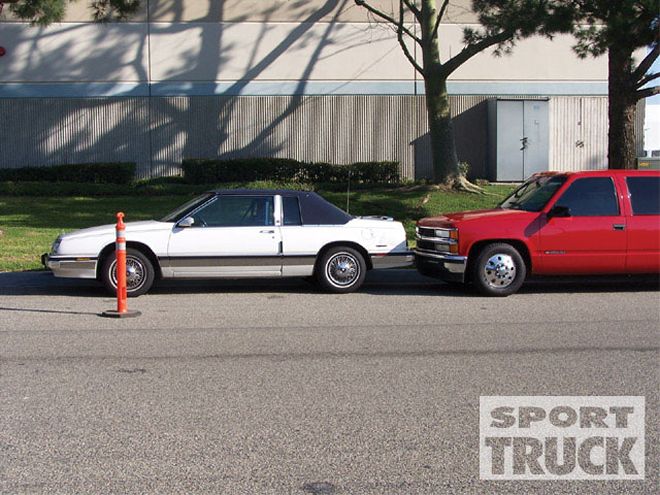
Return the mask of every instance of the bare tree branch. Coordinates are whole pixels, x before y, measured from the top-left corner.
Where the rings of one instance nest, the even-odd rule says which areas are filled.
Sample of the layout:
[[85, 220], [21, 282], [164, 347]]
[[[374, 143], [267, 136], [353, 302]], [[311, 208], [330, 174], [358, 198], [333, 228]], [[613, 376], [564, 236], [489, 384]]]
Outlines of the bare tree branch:
[[660, 42], [656, 42], [653, 48], [642, 61], [635, 70], [632, 75], [636, 81], [644, 77], [647, 72], [652, 66], [657, 59], [660, 54]]
[[420, 21], [421, 13], [421, 12], [414, 2], [412, 2], [409, 0], [401, 0], [408, 8], [411, 11], [418, 21]]
[[438, 32], [441, 21], [443, 19], [449, 4], [449, 0], [444, 0], [440, 10], [436, 18], [435, 24], [432, 31], [432, 36], [431, 34], [432, 39], [436, 39], [438, 35]]
[[656, 79], [660, 78], [660, 72], [658, 72], [654, 73], [648, 74], [644, 77], [636, 84], [636, 88], [639, 89], [641, 88], [650, 82]]
[[405, 26], [402, 19], [398, 21], [391, 16], [369, 4], [366, 0], [354, 0], [356, 5], [363, 7], [375, 16], [384, 20], [396, 26], [397, 28], [397, 32], [401, 31], [407, 35], [419, 44], [422, 45], [422, 40], [416, 36], [407, 28]]
[[491, 46], [499, 44], [513, 37], [514, 33], [510, 31], [501, 31], [500, 33], [485, 37], [476, 43], [468, 44], [463, 50], [443, 64], [442, 69], [443, 73], [448, 76], [464, 63], [475, 55]]
[[660, 86], [654, 86], [656, 87], [646, 88], [641, 90], [637, 90], [635, 94], [638, 101], [642, 99], [660, 94]]
[[421, 74], [424, 75], [424, 70], [418, 63], [415, 58], [410, 52], [407, 46], [403, 37], [404, 32], [402, 28], [404, 21], [404, 4], [405, 0], [400, 0], [399, 19], [397, 26], [397, 38], [400, 45], [404, 54], [413, 67]]

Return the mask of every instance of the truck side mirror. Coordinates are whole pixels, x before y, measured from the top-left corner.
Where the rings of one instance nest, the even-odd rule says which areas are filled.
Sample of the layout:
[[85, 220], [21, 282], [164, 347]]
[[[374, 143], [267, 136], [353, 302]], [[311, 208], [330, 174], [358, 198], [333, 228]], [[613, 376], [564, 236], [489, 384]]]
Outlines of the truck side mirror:
[[190, 217], [186, 217], [177, 223], [177, 227], [182, 228], [187, 228], [192, 227], [195, 222], [193, 217], [189, 216]]
[[571, 213], [570, 208], [565, 206], [556, 205], [547, 212], [547, 218], [550, 219], [556, 217], [563, 218], [570, 217]]

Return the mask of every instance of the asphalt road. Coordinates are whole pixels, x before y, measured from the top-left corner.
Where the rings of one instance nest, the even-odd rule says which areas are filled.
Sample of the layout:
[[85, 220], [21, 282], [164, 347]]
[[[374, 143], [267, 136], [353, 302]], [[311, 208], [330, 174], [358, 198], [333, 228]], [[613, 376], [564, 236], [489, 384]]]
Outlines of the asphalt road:
[[[361, 293], [341, 296], [320, 293], [301, 281], [167, 284], [128, 304], [143, 316], [124, 320], [103, 319], [97, 314], [115, 305], [94, 283], [58, 280], [46, 273], [0, 274], [0, 493], [186, 493], [273, 494], [615, 493], [658, 494], [660, 294], [656, 280], [604, 280], [531, 283], [516, 295], [505, 299], [478, 298], [405, 270], [371, 276]], [[479, 397], [485, 395], [630, 395], [646, 397], [646, 481], [606, 482], [491, 482], [479, 480]]]

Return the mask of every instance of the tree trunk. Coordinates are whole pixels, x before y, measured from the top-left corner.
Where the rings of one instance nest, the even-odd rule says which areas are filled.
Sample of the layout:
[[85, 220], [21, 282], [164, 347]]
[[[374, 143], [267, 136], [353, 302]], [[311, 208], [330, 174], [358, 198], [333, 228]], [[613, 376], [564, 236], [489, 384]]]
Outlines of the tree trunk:
[[618, 49], [614, 46], [609, 49], [609, 77], [608, 93], [609, 99], [609, 107], [608, 111], [609, 123], [608, 168], [613, 169], [630, 169], [635, 168], [636, 162], [635, 122], [636, 109], [635, 87], [632, 75], [632, 55], [625, 50]]
[[431, 149], [433, 168], [433, 179], [435, 183], [453, 184], [455, 179], [458, 175], [458, 162], [446, 83], [448, 75], [444, 73], [440, 59], [437, 34], [434, 30], [436, 18], [435, 0], [422, 0], [421, 7], [420, 29], [422, 34], [423, 45], [422, 50], [427, 113], [430, 133]]
[[434, 182], [450, 184], [458, 174], [458, 161], [455, 143], [454, 129], [450, 111], [449, 98], [446, 86], [446, 80], [440, 75], [436, 74], [425, 78], [426, 102], [430, 135]]

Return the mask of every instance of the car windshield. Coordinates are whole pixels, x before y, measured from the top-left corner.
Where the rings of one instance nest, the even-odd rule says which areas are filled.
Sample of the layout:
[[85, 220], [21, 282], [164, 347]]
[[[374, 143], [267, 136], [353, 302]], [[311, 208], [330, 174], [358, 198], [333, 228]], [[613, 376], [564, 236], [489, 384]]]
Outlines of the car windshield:
[[163, 222], [177, 222], [182, 219], [213, 196], [212, 192], [197, 197], [181, 206], [176, 209], [168, 214], [159, 221]]
[[554, 194], [566, 180], [566, 175], [549, 175], [533, 177], [518, 188], [511, 195], [498, 205], [502, 209], [515, 209], [533, 212], [537, 212], [543, 209], [543, 208]]

